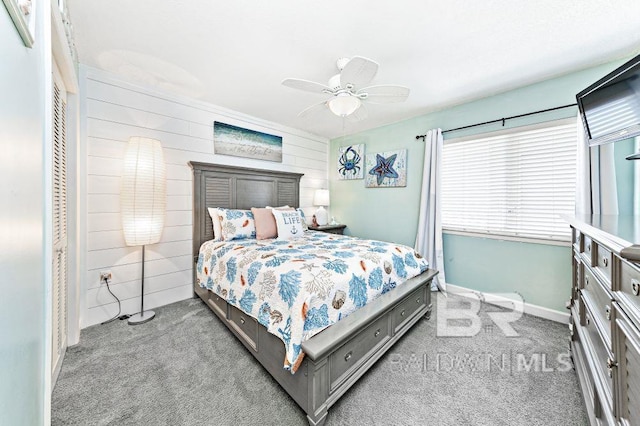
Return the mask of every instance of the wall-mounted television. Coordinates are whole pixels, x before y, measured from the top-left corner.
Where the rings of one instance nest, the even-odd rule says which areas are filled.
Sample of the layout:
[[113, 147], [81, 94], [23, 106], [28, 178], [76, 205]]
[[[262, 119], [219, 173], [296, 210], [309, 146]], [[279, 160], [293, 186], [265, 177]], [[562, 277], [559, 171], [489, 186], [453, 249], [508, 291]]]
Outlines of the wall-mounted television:
[[625, 139], [640, 135], [640, 54], [585, 89], [576, 95], [577, 102], [584, 126], [589, 145], [598, 145]]

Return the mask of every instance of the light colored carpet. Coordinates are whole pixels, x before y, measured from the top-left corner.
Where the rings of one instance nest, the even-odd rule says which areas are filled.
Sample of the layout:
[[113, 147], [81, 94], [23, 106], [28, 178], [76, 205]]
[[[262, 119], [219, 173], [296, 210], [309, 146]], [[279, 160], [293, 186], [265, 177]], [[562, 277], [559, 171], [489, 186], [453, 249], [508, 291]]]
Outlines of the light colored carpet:
[[[306, 417], [302, 411], [199, 299], [191, 299], [156, 309], [156, 319], [146, 324], [131, 327], [123, 320], [82, 330], [81, 343], [68, 349], [52, 400], [52, 425], [305, 425]], [[326, 425], [587, 425], [588, 421], [574, 370], [565, 368], [564, 360], [568, 358], [568, 326], [525, 315], [513, 324], [519, 337], [506, 337], [489, 319], [486, 312], [499, 310], [492, 305], [482, 305], [482, 331], [473, 337], [436, 337], [436, 315], [429, 321], [421, 321], [395, 346], [329, 411]]]

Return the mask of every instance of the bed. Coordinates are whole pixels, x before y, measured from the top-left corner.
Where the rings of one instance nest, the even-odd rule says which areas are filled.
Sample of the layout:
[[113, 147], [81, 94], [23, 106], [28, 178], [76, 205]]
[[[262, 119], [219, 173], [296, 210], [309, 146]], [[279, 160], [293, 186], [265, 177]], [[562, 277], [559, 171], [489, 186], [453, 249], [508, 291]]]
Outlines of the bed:
[[193, 173], [193, 223], [194, 295], [201, 298], [248, 350], [305, 412], [310, 425], [320, 425], [324, 423], [329, 409], [367, 370], [415, 324], [422, 318], [429, 318], [431, 312], [430, 285], [437, 272], [429, 269], [387, 292], [302, 343], [300, 351], [304, 353], [295, 369], [295, 374], [282, 367], [287, 354], [283, 340], [268, 332], [266, 327], [210, 289], [200, 286], [197, 282], [197, 264], [201, 246], [213, 238], [212, 222], [206, 207], [219, 207], [231, 209], [248, 209], [259, 206], [299, 206], [299, 185], [302, 174], [190, 162]]

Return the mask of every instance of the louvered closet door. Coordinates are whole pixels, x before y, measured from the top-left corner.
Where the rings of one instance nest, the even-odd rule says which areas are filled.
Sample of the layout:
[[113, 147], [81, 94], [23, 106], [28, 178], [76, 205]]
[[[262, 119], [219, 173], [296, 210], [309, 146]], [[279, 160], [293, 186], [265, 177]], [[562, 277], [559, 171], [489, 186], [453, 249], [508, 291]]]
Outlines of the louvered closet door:
[[67, 174], [66, 141], [66, 90], [57, 68], [54, 63], [53, 82], [53, 146], [52, 189], [53, 227], [52, 310], [52, 377], [54, 385], [61, 366], [63, 357], [67, 346], [67, 188], [66, 178]]

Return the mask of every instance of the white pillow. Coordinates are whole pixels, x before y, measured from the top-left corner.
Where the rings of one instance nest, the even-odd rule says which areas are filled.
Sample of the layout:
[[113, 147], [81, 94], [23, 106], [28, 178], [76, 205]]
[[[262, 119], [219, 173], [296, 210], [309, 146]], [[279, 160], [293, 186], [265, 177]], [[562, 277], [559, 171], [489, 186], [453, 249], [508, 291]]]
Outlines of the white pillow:
[[212, 220], [213, 226], [213, 231], [214, 237], [213, 241], [222, 241], [222, 231], [218, 208], [208, 208], [208, 212]]
[[275, 218], [277, 227], [278, 239], [283, 239], [288, 240], [302, 237], [304, 233], [302, 222], [302, 219], [299, 212], [295, 210], [279, 210], [273, 209], [272, 212]]

